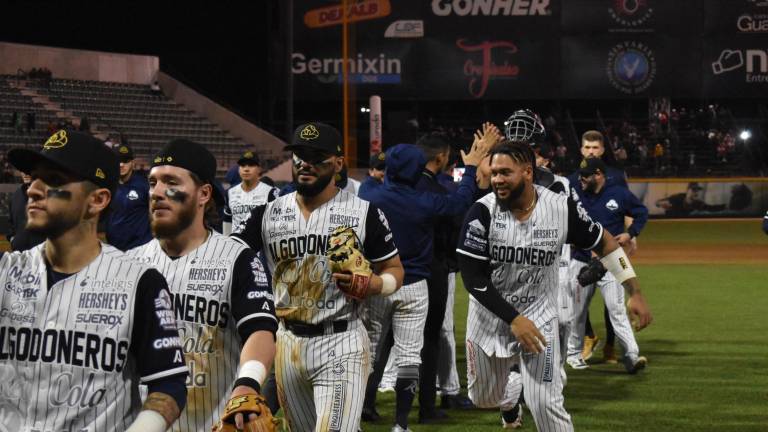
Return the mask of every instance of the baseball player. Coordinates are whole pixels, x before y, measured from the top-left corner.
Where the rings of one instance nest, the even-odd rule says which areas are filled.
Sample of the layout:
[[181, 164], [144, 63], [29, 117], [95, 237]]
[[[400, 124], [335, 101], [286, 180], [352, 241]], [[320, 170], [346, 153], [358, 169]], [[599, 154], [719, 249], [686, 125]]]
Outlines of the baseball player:
[[254, 208], [278, 197], [280, 190], [260, 181], [261, 171], [258, 155], [251, 151], [246, 151], [237, 162], [239, 169], [240, 183], [230, 188], [227, 192], [227, 202], [224, 208], [223, 235], [228, 235], [242, 231], [251, 212]]
[[133, 150], [123, 143], [113, 148], [117, 155], [120, 162], [120, 174], [119, 183], [106, 226], [106, 234], [107, 242], [118, 249], [125, 251], [149, 242], [152, 238], [149, 225], [148, 198], [148, 186], [146, 177], [134, 171], [135, 166]]
[[[592, 216], [621, 243], [627, 244], [633, 238], [638, 236], [648, 219], [648, 210], [628, 189], [617, 185], [608, 185], [605, 177], [606, 167], [602, 159], [593, 157], [582, 160], [579, 172], [580, 182], [572, 186], [573, 198], [580, 201]], [[568, 363], [577, 368], [585, 368], [581, 353], [583, 348], [586, 314], [596, 285], [602, 293], [617, 338], [623, 349], [624, 355], [623, 360], [626, 370], [632, 375], [646, 366], [647, 359], [639, 354], [639, 350], [624, 305], [624, 294], [615, 277], [607, 272], [597, 283], [581, 287], [579, 295], [575, 296], [576, 323], [571, 332], [568, 342]], [[582, 267], [586, 266], [590, 259], [590, 254], [582, 250], [574, 250], [572, 254], [571, 274], [578, 274]], [[625, 232], [624, 227], [624, 216], [633, 218], [633, 223]]]
[[[414, 399], [419, 376], [420, 354], [422, 347], [429, 300], [427, 282], [432, 270], [430, 266], [432, 262], [434, 230], [433, 223], [438, 217], [463, 213], [471, 203], [475, 192], [475, 169], [489, 149], [475, 141], [469, 154], [462, 153], [467, 170], [456, 193], [449, 195], [418, 190], [416, 185], [421, 179], [426, 162], [424, 153], [415, 145], [401, 144], [387, 150], [387, 168], [385, 181], [382, 187], [371, 189], [367, 195], [361, 196], [381, 208], [389, 221], [402, 258], [405, 271], [403, 287], [397, 294], [386, 298], [373, 298], [370, 302], [370, 328], [371, 342], [378, 358], [383, 347], [381, 340], [392, 327], [394, 339], [395, 361], [398, 371], [395, 387], [396, 403], [395, 430], [407, 430], [409, 413]], [[370, 409], [373, 405], [378, 383], [369, 381], [366, 404]], [[433, 414], [420, 411], [422, 422], [425, 414]], [[443, 317], [437, 322], [438, 332]], [[434, 380], [431, 389], [434, 393]]]
[[767, 210], [765, 217], [764, 215], [763, 224], [763, 229], [766, 234], [768, 234], [768, 212]]
[[[605, 178], [607, 184], [621, 186], [628, 189], [626, 172], [613, 167], [616, 161], [612, 151], [606, 152], [605, 139], [602, 133], [596, 130], [588, 130], [582, 134], [580, 151], [583, 158], [596, 157], [602, 159], [606, 165]], [[604, 312], [606, 331], [606, 340], [603, 349], [605, 362], [612, 363], [617, 363], [613, 348], [614, 346], [615, 333], [610, 320], [608, 308], [604, 306]], [[591, 356], [599, 341], [598, 336], [594, 333], [587, 311], [584, 349], [581, 356], [585, 360]], [[637, 247], [636, 238], [625, 245], [622, 239], [617, 239], [622, 247], [626, 249], [629, 256], [633, 254]], [[568, 177], [571, 184], [579, 184], [578, 172], [576, 172]], [[582, 369], [588, 366], [585, 362], [579, 363], [571, 361], [571, 365]], [[625, 225], [628, 226], [632, 223], [631, 218], [625, 218]], [[576, 275], [571, 275], [571, 280], [575, 280]]]
[[205, 224], [205, 213], [214, 210], [214, 203], [223, 203], [223, 197], [212, 184], [216, 171], [216, 159], [207, 149], [194, 142], [178, 139], [167, 144], [154, 159], [149, 175], [150, 217], [154, 240], [127, 253], [132, 256], [157, 268], [167, 279], [190, 375], [187, 384], [189, 395], [186, 409], [173, 427], [173, 431], [196, 431], [209, 430], [218, 418], [229, 398], [248, 393], [259, 392], [275, 355], [274, 335], [277, 329], [273, 298], [262, 263], [253, 251], [234, 239], [218, 234]]
[[[562, 378], [557, 368], [560, 361], [560, 344], [558, 332], [557, 289], [560, 252], [564, 243], [572, 243], [586, 249], [594, 249], [602, 256], [605, 265], [630, 292], [630, 309], [637, 319], [639, 329], [647, 326], [652, 318], [628, 259], [613, 237], [594, 222], [580, 205], [564, 195], [554, 193], [533, 183], [535, 157], [528, 143], [503, 143], [491, 151], [491, 180], [494, 193], [477, 200], [466, 216], [458, 244], [459, 264], [466, 287], [472, 297], [468, 316], [467, 351], [469, 396], [477, 406], [487, 408], [499, 406], [503, 412], [513, 407], [519, 398], [519, 386], [508, 386], [508, 373], [514, 364], [520, 365], [526, 402], [540, 431], [573, 431], [570, 417], [563, 407]], [[502, 417], [503, 426], [510, 428], [509, 419]]]
[[[393, 294], [402, 285], [403, 269], [384, 213], [368, 202], [338, 188], [332, 181], [343, 165], [341, 136], [335, 128], [322, 123], [308, 123], [298, 127], [287, 149], [292, 151], [293, 175], [296, 191], [254, 209], [244, 231], [235, 235], [244, 240], [255, 250], [263, 250], [272, 276], [280, 327], [278, 332], [275, 365], [279, 398], [292, 431], [357, 431], [360, 423], [365, 384], [370, 371], [370, 341], [360, 318], [360, 300], [353, 298], [379, 297]], [[329, 234], [344, 228], [352, 229], [365, 256], [359, 259], [373, 262], [373, 273], [366, 277], [331, 271]]]
[[[178, 417], [186, 402], [185, 380], [187, 372], [165, 279], [155, 270], [128, 257], [116, 248], [99, 242], [96, 225], [109, 204], [118, 182], [118, 161], [110, 148], [89, 135], [61, 130], [50, 137], [39, 152], [23, 149], [12, 149], [8, 158], [14, 166], [33, 177], [28, 190], [27, 229], [45, 236], [45, 243], [26, 251], [7, 254], [0, 259], [0, 309], [0, 409], [3, 431], [99, 431], [162, 432]], [[149, 393], [142, 409], [138, 388], [140, 382], [147, 385]]]

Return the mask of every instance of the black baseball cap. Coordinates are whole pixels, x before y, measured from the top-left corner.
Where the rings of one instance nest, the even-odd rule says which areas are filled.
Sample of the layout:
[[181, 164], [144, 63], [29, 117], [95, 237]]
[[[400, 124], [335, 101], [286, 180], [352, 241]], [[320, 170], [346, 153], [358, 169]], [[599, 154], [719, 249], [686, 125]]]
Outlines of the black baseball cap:
[[114, 150], [120, 162], [128, 162], [134, 159], [134, 154], [131, 148], [124, 144], [122, 144], [114, 148]]
[[601, 158], [593, 157], [584, 159], [580, 164], [580, 168], [579, 171], [581, 176], [586, 177], [593, 175], [599, 170], [601, 173], [605, 174], [607, 168]]
[[370, 157], [369, 167], [373, 169], [384, 170], [386, 167], [386, 154], [383, 152], [379, 152], [374, 154]]
[[216, 186], [215, 178], [217, 165], [215, 157], [210, 151], [200, 144], [195, 142], [184, 139], [174, 139], [164, 146], [157, 155], [153, 158], [152, 167], [164, 165], [170, 165], [186, 169], [195, 174], [203, 183], [212, 184], [213, 198], [217, 204], [222, 205], [225, 203], [223, 192]]
[[238, 165], [260, 165], [260, 161], [258, 156], [254, 152], [249, 150], [249, 151], [244, 152], [242, 156], [237, 161]]
[[293, 135], [291, 143], [285, 147], [285, 150], [292, 151], [298, 148], [310, 148], [318, 150], [331, 155], [340, 156], [343, 154], [343, 141], [341, 136], [337, 129], [324, 123], [316, 122], [312, 122], [301, 125], [297, 127]]
[[100, 140], [88, 134], [64, 130], [60, 130], [48, 138], [40, 152], [21, 148], [12, 149], [7, 156], [11, 164], [22, 172], [29, 174], [39, 163], [46, 162], [81, 179], [90, 181], [100, 187], [109, 189], [113, 194], [119, 181], [119, 162], [113, 151]]

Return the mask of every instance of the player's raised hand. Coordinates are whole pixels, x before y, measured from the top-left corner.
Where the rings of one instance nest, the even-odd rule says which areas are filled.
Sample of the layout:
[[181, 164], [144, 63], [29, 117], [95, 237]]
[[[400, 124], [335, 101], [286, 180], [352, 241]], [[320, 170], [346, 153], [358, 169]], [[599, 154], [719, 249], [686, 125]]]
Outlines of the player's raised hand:
[[477, 130], [474, 135], [474, 140], [469, 153], [465, 153], [462, 149], [461, 155], [465, 165], [478, 166], [485, 157], [501, 138], [499, 131], [493, 124], [487, 122], [483, 124], [482, 129]]
[[650, 325], [653, 319], [649, 306], [641, 293], [636, 293], [631, 296], [627, 302], [627, 305], [629, 313], [629, 317], [635, 331], [639, 331]]
[[531, 320], [522, 315], [518, 315], [510, 324], [511, 331], [515, 337], [517, 341], [523, 345], [525, 351], [537, 354], [543, 352], [543, 351], [547, 344], [546, 340]]

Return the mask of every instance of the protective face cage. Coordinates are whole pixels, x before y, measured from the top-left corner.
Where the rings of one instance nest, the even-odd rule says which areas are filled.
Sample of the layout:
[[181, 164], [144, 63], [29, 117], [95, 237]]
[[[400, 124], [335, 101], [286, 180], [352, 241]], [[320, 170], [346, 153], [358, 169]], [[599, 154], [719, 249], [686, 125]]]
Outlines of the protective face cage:
[[545, 129], [537, 114], [528, 109], [522, 109], [514, 112], [504, 123], [505, 136], [509, 141], [526, 142], [530, 144], [539, 143], [545, 138]]

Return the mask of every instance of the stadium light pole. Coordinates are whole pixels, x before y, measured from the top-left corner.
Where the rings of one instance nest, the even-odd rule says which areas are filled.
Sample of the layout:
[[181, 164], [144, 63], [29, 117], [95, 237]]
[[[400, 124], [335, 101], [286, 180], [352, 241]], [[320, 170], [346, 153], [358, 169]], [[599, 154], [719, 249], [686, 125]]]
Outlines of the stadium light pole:
[[343, 93], [342, 97], [343, 101], [343, 132], [344, 154], [346, 162], [348, 166], [352, 162], [351, 157], [351, 151], [349, 143], [349, 76], [348, 77], [349, 69], [349, 41], [348, 16], [349, 0], [342, 0], [342, 6], [341, 10], [342, 16], [342, 81]]

